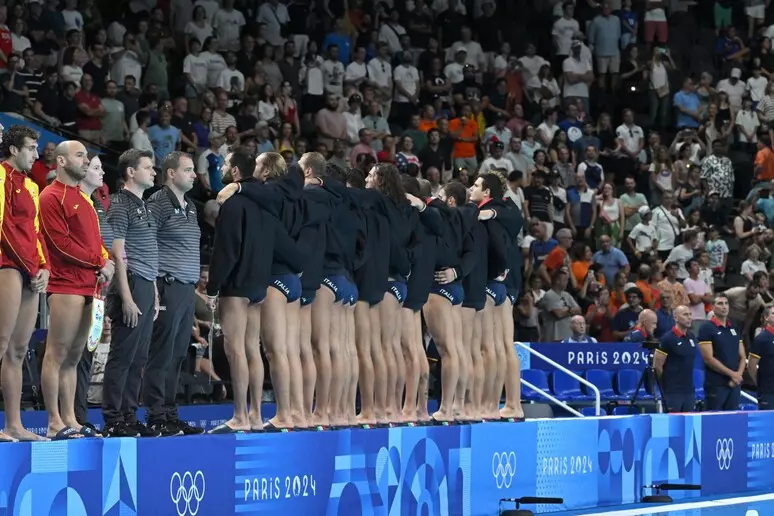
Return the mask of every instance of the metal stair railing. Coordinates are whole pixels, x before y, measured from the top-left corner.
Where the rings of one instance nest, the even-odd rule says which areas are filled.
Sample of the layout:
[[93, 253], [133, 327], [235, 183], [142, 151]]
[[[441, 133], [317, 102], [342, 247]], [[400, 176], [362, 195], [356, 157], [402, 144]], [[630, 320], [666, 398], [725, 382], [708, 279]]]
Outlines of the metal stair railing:
[[[521, 342], [515, 341], [514, 345], [519, 347], [536, 356], [545, 362], [553, 366], [557, 369], [563, 372], [587, 387], [594, 393], [595, 399], [595, 410], [596, 416], [601, 416], [601, 398], [599, 390], [594, 384], [581, 377], [570, 370], [527, 345]], [[568, 404], [559, 400], [549, 393], [538, 388], [521, 378], [521, 383], [534, 390], [534, 391], [579, 417], [586, 417], [582, 414], [568, 405]]]

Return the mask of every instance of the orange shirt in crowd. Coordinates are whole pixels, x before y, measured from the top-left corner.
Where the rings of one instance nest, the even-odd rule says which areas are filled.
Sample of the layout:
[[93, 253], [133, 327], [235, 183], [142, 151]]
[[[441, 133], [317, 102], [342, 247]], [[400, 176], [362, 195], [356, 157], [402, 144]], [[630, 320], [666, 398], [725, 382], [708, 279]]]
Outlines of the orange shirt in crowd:
[[433, 119], [421, 119], [419, 123], [418, 130], [427, 133], [432, 129], [437, 128], [437, 121]]
[[[471, 119], [466, 119], [464, 123], [462, 118], [454, 118], [449, 123], [449, 129], [452, 134], [462, 138], [478, 138], [478, 125], [476, 121]], [[476, 142], [472, 142], [455, 140], [453, 146], [453, 151], [452, 156], [455, 158], [474, 158], [476, 155]]]
[[641, 280], [637, 280], [635, 283], [641, 291], [643, 295], [643, 305], [649, 308], [653, 306], [653, 299], [651, 290], [651, 286], [645, 281]]
[[[544, 260], [544, 264], [549, 274], [561, 268], [566, 262], [568, 258], [568, 252], [559, 246], [555, 246], [549, 253]], [[580, 284], [585, 280], [585, 277], [579, 281]]]
[[757, 152], [755, 159], [755, 166], [757, 170], [756, 178], [761, 181], [767, 181], [774, 180], [774, 151], [766, 145]]

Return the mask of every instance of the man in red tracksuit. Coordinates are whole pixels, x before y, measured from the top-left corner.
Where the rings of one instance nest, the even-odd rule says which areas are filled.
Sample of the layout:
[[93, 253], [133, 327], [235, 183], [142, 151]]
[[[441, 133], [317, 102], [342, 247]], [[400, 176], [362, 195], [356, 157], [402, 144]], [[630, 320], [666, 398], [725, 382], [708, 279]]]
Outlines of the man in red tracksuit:
[[13, 125], [6, 131], [0, 143], [0, 152], [6, 160], [2, 162], [2, 202], [3, 206], [0, 267], [0, 353], [3, 357], [1, 378], [5, 407], [6, 425], [5, 434], [0, 433], [0, 440], [36, 441], [43, 438], [23, 428], [20, 415], [23, 364], [38, 315], [39, 295], [46, 291], [49, 278], [46, 246], [40, 234], [39, 221], [38, 186], [27, 176], [38, 156], [38, 133], [27, 126]]
[[57, 440], [96, 436], [96, 432], [89, 426], [81, 426], [76, 419], [74, 405], [77, 375], [76, 367], [79, 362], [91, 328], [94, 297], [103, 283], [109, 282], [114, 272], [114, 265], [102, 243], [98, 217], [91, 200], [78, 186], [87, 173], [89, 162], [86, 148], [79, 141], [66, 141], [59, 144], [55, 149], [56, 178], [40, 195], [40, 213], [41, 223], [52, 266], [48, 287], [50, 316], [47, 344], [42, 370], [42, 391], [48, 415], [47, 437]]

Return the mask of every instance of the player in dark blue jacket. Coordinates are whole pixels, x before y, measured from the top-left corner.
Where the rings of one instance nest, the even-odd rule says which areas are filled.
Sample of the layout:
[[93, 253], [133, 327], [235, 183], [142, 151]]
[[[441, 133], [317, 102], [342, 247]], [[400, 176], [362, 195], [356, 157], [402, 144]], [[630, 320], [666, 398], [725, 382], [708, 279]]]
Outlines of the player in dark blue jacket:
[[436, 239], [444, 234], [445, 222], [437, 209], [428, 206], [426, 202], [420, 198], [419, 184], [417, 180], [403, 175], [403, 185], [412, 208], [420, 212], [420, 218], [415, 233], [417, 245], [412, 246], [412, 273], [407, 282], [407, 295], [402, 307], [403, 317], [401, 342], [405, 353], [406, 369], [406, 385], [403, 412], [404, 421], [415, 421], [423, 423], [431, 420], [427, 407], [428, 395], [429, 365], [426, 357], [421, 311], [428, 299], [434, 280], [433, 276], [436, 258]]
[[461, 305], [464, 300], [464, 292], [461, 281], [469, 271], [462, 268], [463, 245], [476, 220], [478, 210], [469, 210], [465, 208], [467, 193], [465, 187], [456, 181], [444, 186], [440, 194], [440, 199], [433, 200], [429, 205], [437, 208], [444, 219], [445, 226], [443, 236], [436, 238], [436, 269], [434, 273], [434, 281], [430, 295], [424, 307], [424, 312], [429, 331], [441, 356], [442, 378], [442, 398], [438, 411], [432, 415], [433, 420], [440, 423], [447, 423], [455, 420], [455, 411], [459, 413], [464, 402], [464, 392], [469, 378], [472, 361], [463, 348], [462, 338]]
[[[504, 176], [496, 172], [490, 172], [479, 177], [471, 190], [471, 199], [475, 199], [479, 204], [479, 219], [484, 221], [488, 236], [487, 273], [487, 307], [484, 314], [484, 320], [489, 321], [487, 311], [491, 311], [493, 342], [495, 364], [493, 369], [486, 369], [496, 372], [484, 399], [486, 417], [492, 420], [500, 420], [511, 421], [524, 418], [521, 407], [520, 364], [514, 348], [513, 305], [508, 293], [507, 277], [512, 274], [520, 274], [519, 270], [510, 270], [512, 249], [517, 246], [518, 235], [523, 225], [523, 218], [519, 209], [511, 202], [503, 198], [507, 183]], [[500, 410], [500, 398], [504, 387], [506, 392], [506, 405]], [[489, 331], [484, 324], [484, 336]]]
[[[371, 208], [386, 218], [389, 226], [388, 284], [379, 307], [379, 317], [381, 340], [381, 349], [384, 355], [387, 375], [384, 379], [386, 386], [384, 405], [386, 419], [391, 422], [402, 422], [401, 401], [405, 379], [405, 364], [401, 344], [401, 307], [406, 297], [407, 291], [406, 282], [411, 273], [410, 247], [414, 238], [414, 232], [419, 219], [416, 211], [412, 209], [403, 189], [399, 172], [395, 166], [390, 164], [378, 164], [371, 169], [366, 180], [366, 188], [379, 192]], [[377, 407], [382, 401], [377, 397]]]
[[[209, 431], [216, 434], [250, 431], [251, 427], [247, 404], [248, 386], [253, 399], [261, 399], [263, 384], [263, 367], [258, 344], [261, 322], [261, 304], [266, 296], [274, 250], [274, 239], [278, 221], [246, 198], [237, 196], [226, 201], [221, 208], [217, 222], [207, 290], [210, 308], [214, 310], [216, 302], [220, 303], [221, 323], [225, 338], [226, 354], [229, 359], [234, 402], [234, 415], [230, 420]], [[224, 182], [253, 182], [255, 163], [252, 156], [238, 149], [228, 155], [222, 168]]]

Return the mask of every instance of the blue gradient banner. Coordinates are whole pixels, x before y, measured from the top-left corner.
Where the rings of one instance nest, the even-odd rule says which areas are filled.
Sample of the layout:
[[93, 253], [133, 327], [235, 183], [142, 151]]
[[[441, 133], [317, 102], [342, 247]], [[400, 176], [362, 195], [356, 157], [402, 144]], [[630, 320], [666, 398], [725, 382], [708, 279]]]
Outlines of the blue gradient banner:
[[201, 516], [239, 514], [393, 516], [420, 514], [429, 515], [491, 516], [497, 514], [501, 499], [528, 496], [563, 497], [564, 505], [530, 507], [537, 513], [627, 504], [638, 501], [641, 486], [661, 482], [701, 484], [701, 491], [669, 493], [676, 498], [729, 495], [774, 490], [774, 413], [685, 414], [530, 421], [522, 424], [494, 423], [454, 426], [273, 434], [255, 434], [156, 439], [84, 439], [76, 441], [0, 444], [0, 516], [107, 515]]
[[[539, 352], [560, 365], [574, 371], [584, 371], [590, 369], [616, 370], [625, 369], [643, 370], [647, 364], [648, 353], [639, 343], [525, 343], [532, 349]], [[521, 369], [538, 369], [554, 371], [555, 367], [537, 356], [531, 354], [517, 346], [516, 348], [521, 360]], [[703, 360], [698, 352], [694, 368], [703, 369]]]

